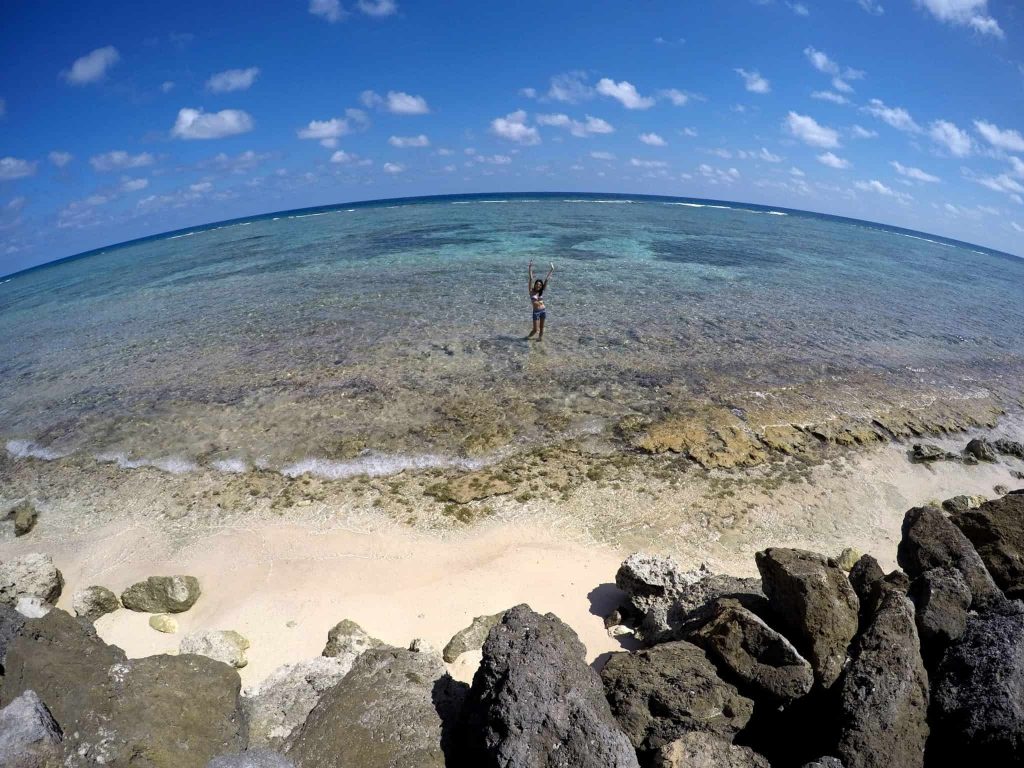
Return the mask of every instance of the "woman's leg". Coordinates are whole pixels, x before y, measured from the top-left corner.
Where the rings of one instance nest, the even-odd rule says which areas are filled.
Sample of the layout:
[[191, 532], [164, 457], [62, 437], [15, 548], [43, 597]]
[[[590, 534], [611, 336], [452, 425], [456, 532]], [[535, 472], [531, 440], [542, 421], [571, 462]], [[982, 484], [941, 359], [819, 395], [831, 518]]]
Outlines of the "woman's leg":
[[526, 338], [528, 339], [532, 337], [537, 334], [538, 330], [538, 325], [540, 321], [534, 318], [533, 322], [532, 329]]
[[[537, 336], [538, 341], [542, 340], [544, 330], [545, 320], [545, 316], [542, 316], [539, 320], [539, 332]], [[535, 322], [535, 327], [537, 324]]]

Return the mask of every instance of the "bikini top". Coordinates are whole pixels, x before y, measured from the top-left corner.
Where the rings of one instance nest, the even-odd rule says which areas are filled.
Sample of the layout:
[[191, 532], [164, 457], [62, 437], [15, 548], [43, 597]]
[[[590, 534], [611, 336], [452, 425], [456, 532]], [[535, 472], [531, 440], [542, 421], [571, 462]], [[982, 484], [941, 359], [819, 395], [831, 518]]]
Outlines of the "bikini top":
[[530, 296], [532, 302], [541, 302], [543, 301], [542, 296], [540, 293], [535, 293]]

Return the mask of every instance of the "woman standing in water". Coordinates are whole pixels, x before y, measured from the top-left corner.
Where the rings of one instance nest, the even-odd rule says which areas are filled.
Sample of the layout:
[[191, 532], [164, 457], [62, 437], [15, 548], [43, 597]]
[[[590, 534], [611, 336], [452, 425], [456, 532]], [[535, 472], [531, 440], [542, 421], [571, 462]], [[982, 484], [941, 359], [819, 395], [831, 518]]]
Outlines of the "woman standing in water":
[[528, 266], [529, 280], [528, 287], [533, 310], [532, 316], [533, 324], [532, 329], [526, 338], [529, 339], [536, 335], [538, 341], [542, 340], [546, 316], [546, 311], [542, 295], [554, 270], [553, 262], [550, 266], [549, 272], [544, 280], [534, 278], [532, 259]]

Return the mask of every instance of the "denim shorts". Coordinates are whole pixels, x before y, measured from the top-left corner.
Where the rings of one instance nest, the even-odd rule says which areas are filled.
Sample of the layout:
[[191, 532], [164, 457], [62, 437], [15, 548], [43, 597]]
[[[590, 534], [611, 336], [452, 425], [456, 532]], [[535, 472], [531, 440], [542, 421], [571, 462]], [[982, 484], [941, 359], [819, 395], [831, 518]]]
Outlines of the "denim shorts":
[[532, 317], [533, 315], [533, 321], [542, 320], [546, 318], [546, 312], [545, 308], [540, 310], [533, 310]]

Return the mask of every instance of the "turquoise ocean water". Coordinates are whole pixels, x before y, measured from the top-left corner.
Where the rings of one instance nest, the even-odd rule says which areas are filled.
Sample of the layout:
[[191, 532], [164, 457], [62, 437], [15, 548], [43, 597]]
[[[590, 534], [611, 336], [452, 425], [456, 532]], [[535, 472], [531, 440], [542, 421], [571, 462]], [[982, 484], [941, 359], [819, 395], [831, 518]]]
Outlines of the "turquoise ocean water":
[[[311, 469], [333, 476], [445, 464], [471, 466], [516, 449], [602, 428], [626, 414], [658, 415], [692, 397], [728, 402], [731, 392], [781, 390], [813, 381], [879, 388], [943, 387], [966, 390], [1019, 379], [1024, 367], [1024, 260], [932, 236], [815, 214], [709, 201], [610, 195], [536, 194], [406, 199], [288, 212], [196, 228], [111, 248], [0, 280], [0, 441], [12, 454], [54, 457], [80, 451], [128, 466], [150, 463], [177, 472], [202, 464], [233, 472], [257, 465], [293, 473]], [[557, 265], [547, 295], [548, 331], [541, 345], [521, 340], [531, 325], [525, 265]]]

